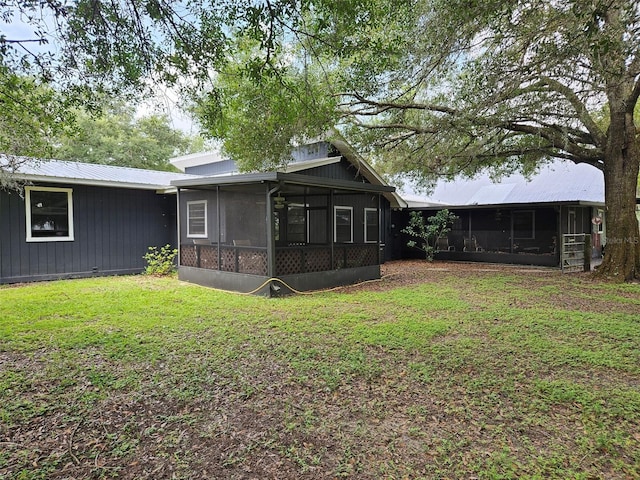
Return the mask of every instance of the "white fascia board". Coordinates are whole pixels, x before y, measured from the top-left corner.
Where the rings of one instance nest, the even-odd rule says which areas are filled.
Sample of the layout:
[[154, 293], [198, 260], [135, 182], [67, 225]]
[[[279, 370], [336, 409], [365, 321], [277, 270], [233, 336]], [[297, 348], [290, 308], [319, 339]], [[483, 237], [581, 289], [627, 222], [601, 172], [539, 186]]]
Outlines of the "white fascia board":
[[170, 163], [180, 170], [184, 172], [186, 168], [215, 163], [220, 162], [225, 160], [219, 152], [211, 151], [206, 152], [201, 152], [173, 158], [168, 161]]

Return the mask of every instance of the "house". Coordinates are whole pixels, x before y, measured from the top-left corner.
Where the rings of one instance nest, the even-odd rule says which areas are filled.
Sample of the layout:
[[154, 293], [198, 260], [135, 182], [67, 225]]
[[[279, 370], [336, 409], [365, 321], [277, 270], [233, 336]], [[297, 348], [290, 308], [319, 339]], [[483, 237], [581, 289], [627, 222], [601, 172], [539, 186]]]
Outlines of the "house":
[[[170, 186], [171, 181], [191, 177], [180, 173], [159, 172], [129, 168], [61, 161], [33, 161], [20, 167], [15, 176], [27, 182], [23, 196], [15, 192], [0, 191], [0, 218], [5, 219], [5, 228], [0, 230], [0, 284], [102, 275], [138, 273], [146, 266], [143, 257], [149, 247], [176, 243], [176, 189]], [[0, 156], [0, 169], [4, 160]]]
[[138, 273], [146, 266], [143, 257], [149, 246], [176, 245], [179, 249], [179, 276], [183, 280], [226, 289], [270, 295], [330, 287], [379, 277], [382, 261], [416, 257], [422, 254], [406, 246], [409, 239], [402, 232], [413, 210], [428, 216], [446, 207], [459, 217], [449, 234], [438, 241], [439, 259], [560, 266], [565, 235], [586, 234], [591, 241], [591, 256], [598, 257], [607, 236], [602, 172], [592, 167], [557, 161], [545, 166], [529, 179], [514, 174], [495, 183], [487, 176], [438, 183], [428, 196], [409, 191], [399, 195], [343, 140], [331, 140], [302, 146], [293, 151], [293, 161], [278, 171], [239, 174], [234, 161], [205, 153], [176, 158], [172, 162], [185, 173], [171, 173], [72, 162], [42, 161], [23, 166], [17, 175], [29, 183], [22, 197], [14, 192], [0, 192], [0, 218], [7, 219], [9, 227], [0, 231], [0, 284], [99, 275]]
[[[406, 225], [410, 211], [422, 211], [427, 217], [445, 207], [459, 217], [449, 234], [438, 242], [437, 259], [491, 262], [551, 266], [560, 266], [563, 242], [576, 241], [566, 235], [587, 234], [591, 244], [591, 258], [600, 258], [606, 233], [603, 172], [591, 166], [558, 160], [541, 167], [537, 173], [529, 178], [514, 173], [495, 183], [487, 174], [471, 178], [457, 178], [453, 181], [439, 181], [429, 195], [403, 194], [409, 209], [393, 213], [393, 224]], [[417, 255], [406, 244], [407, 237], [402, 238], [398, 257], [403, 258]]]
[[390, 229], [391, 209], [406, 207], [405, 203], [351, 147], [340, 141], [310, 143], [295, 150], [292, 162], [279, 171], [239, 174], [233, 161], [213, 158], [210, 154], [192, 155], [175, 159], [173, 163], [188, 173], [202, 175], [197, 178], [177, 180], [171, 183], [178, 189], [179, 275], [182, 280], [220, 288], [271, 295], [337, 286], [380, 277], [380, 263], [384, 260], [386, 232]]

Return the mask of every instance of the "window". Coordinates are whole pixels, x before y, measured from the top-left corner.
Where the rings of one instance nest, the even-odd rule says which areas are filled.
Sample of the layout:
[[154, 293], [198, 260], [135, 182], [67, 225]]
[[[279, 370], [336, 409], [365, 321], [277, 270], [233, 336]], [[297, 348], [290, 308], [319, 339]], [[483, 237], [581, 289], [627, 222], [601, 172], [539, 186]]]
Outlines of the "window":
[[364, 219], [365, 223], [364, 236], [365, 234], [364, 241], [367, 243], [374, 243], [378, 241], [379, 235], [379, 217], [378, 210], [374, 208], [364, 208]]
[[307, 243], [308, 234], [307, 225], [307, 214], [305, 205], [301, 204], [290, 204], [287, 209], [287, 243]]
[[26, 241], [31, 242], [62, 241], [74, 241], [73, 222], [72, 189], [45, 187], [26, 187]]
[[353, 242], [353, 230], [352, 225], [353, 211], [353, 207], [341, 206], [335, 206], [334, 209], [335, 214], [334, 219], [334, 241], [337, 243], [349, 243]]
[[194, 238], [207, 238], [207, 203], [206, 199], [201, 201], [195, 201], [187, 202], [187, 237]]
[[514, 239], [535, 239], [535, 213], [532, 209], [528, 211], [513, 211], [513, 223]]

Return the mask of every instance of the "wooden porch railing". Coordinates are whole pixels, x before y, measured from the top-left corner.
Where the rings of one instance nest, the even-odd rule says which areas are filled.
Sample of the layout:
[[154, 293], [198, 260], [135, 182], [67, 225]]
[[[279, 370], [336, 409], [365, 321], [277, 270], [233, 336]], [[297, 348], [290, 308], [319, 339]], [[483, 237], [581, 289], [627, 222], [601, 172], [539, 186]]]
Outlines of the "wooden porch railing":
[[[277, 276], [326, 271], [338, 269], [361, 267], [379, 264], [379, 248], [377, 244], [337, 244], [332, 247], [327, 245], [300, 245], [276, 248], [275, 267]], [[268, 275], [268, 253], [265, 247], [221, 245], [219, 249], [217, 245], [182, 244], [180, 251], [180, 265], [198, 268], [266, 276]]]

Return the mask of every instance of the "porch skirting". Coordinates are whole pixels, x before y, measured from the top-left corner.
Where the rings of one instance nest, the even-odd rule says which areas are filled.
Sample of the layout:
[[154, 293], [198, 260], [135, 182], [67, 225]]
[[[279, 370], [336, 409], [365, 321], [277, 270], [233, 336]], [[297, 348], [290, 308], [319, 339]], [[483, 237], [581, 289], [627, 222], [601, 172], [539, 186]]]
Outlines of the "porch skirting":
[[462, 261], [495, 263], [510, 264], [529, 265], [555, 267], [559, 267], [559, 256], [556, 254], [538, 254], [516, 253], [482, 252], [439, 251], [435, 253], [435, 259], [446, 261]]
[[361, 267], [347, 268], [318, 272], [302, 273], [272, 278], [265, 276], [238, 273], [184, 266], [180, 266], [178, 272], [180, 280], [204, 286], [244, 293], [250, 293], [269, 297], [273, 297], [290, 294], [296, 291], [305, 291], [318, 290], [357, 283], [380, 278], [380, 265], [370, 265]]

